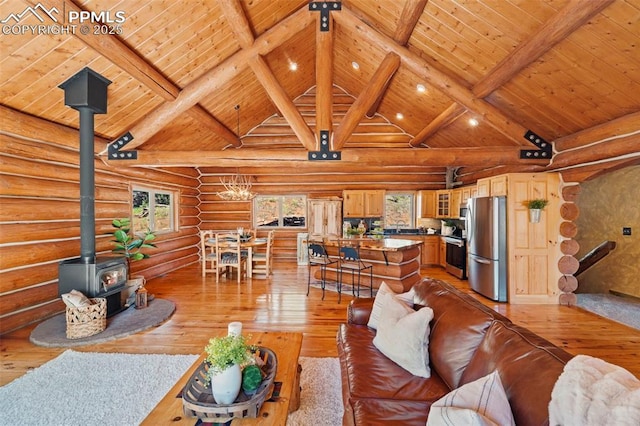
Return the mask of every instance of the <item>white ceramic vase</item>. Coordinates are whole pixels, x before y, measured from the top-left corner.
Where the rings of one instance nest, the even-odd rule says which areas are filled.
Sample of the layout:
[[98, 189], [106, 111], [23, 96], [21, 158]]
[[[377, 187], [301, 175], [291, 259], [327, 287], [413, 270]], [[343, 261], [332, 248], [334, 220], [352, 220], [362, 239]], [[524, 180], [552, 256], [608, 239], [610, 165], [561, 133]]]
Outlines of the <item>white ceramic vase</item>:
[[225, 405], [233, 403], [237, 397], [240, 391], [242, 380], [242, 372], [239, 364], [234, 364], [222, 372], [215, 374], [211, 377], [211, 387], [213, 396], [217, 404]]

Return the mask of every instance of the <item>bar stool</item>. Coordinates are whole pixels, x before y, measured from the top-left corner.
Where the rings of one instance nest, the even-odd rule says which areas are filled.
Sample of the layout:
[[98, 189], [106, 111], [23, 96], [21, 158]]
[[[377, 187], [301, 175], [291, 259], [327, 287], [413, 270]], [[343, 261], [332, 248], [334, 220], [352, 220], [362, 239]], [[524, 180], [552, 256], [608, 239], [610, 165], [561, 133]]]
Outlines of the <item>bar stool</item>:
[[[308, 264], [308, 281], [307, 296], [309, 296], [311, 272], [312, 267], [316, 266], [320, 266], [321, 276], [322, 300], [324, 300], [326, 283], [326, 270], [327, 266], [338, 263], [338, 260], [330, 258], [326, 250], [323, 242], [319, 241], [314, 241], [308, 240], [308, 251], [309, 255]], [[337, 283], [338, 301], [340, 304], [341, 296], [341, 286], [339, 282]]]
[[[373, 297], [373, 265], [362, 261], [359, 254], [359, 244], [357, 243], [352, 245], [347, 242], [348, 245], [342, 246], [342, 241], [339, 245], [340, 264], [339, 273], [339, 286], [341, 287], [344, 270], [351, 271], [352, 279], [352, 294], [356, 297], [360, 298], [361, 272], [369, 269], [370, 281], [370, 297]], [[357, 289], [357, 294], [356, 292], [355, 281], [355, 275], [356, 271], [358, 276]]]

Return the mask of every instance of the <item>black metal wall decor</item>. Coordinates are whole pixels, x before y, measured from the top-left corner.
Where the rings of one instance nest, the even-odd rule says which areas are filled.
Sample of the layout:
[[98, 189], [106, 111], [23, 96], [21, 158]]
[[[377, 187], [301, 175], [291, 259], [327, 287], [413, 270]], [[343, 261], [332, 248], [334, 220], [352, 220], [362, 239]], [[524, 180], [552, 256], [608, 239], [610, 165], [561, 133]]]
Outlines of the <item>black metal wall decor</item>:
[[320, 11], [321, 14], [320, 29], [321, 32], [329, 32], [329, 12], [333, 10], [341, 10], [341, 1], [335, 1], [333, 2], [313, 2], [309, 3], [309, 11]]
[[308, 152], [308, 160], [312, 161], [335, 160], [341, 160], [341, 151], [330, 151], [329, 144], [329, 130], [320, 130], [320, 151], [312, 151]]
[[128, 132], [113, 142], [109, 144], [108, 149], [108, 158], [111, 160], [133, 160], [137, 159], [137, 151], [135, 150], [123, 151], [122, 149], [130, 142], [134, 139], [130, 132]]
[[536, 146], [539, 149], [528, 150], [524, 149], [520, 151], [520, 159], [551, 159], [552, 155], [553, 148], [551, 143], [545, 140], [536, 134], [529, 130], [525, 133], [524, 138]]

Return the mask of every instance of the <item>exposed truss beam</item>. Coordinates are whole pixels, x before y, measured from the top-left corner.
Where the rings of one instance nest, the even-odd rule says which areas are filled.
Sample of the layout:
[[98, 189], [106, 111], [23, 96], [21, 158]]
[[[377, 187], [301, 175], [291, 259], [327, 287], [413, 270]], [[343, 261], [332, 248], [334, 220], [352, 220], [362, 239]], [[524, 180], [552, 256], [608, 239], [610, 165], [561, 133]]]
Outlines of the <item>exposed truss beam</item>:
[[[176, 86], [167, 79], [150, 64], [127, 46], [115, 35], [104, 34], [97, 36], [89, 33], [84, 34], [80, 31], [75, 31], [74, 36], [101, 55], [133, 77], [166, 101], [174, 101], [180, 93], [180, 88]], [[225, 140], [233, 146], [241, 146], [240, 138], [199, 105], [196, 104], [186, 111], [197, 122]], [[54, 7], [61, 8], [60, 0], [45, 0], [41, 1], [25, 0], [25, 2], [33, 6], [40, 4], [48, 8]], [[84, 10], [70, 0], [62, 0], [66, 11], [80, 11]]]
[[371, 80], [348, 110], [338, 128], [334, 133], [333, 146], [335, 150], [340, 150], [364, 116], [371, 105], [385, 88], [387, 83], [400, 66], [400, 56], [394, 53], [388, 53], [374, 74]]
[[[473, 94], [479, 98], [484, 98], [510, 80], [518, 73], [575, 31], [613, 2], [613, 0], [600, 0], [586, 2], [582, 0], [573, 0], [548, 21], [534, 34], [522, 43], [499, 63], [480, 81], [472, 89]], [[452, 114], [455, 103], [444, 111], [409, 143], [416, 148], [429, 137], [439, 130], [451, 124], [458, 116]]]
[[199, 102], [199, 100], [213, 92], [220, 89], [237, 74], [239, 70], [244, 68], [248, 65], [248, 61], [258, 55], [265, 55], [305, 28], [314, 21], [314, 17], [303, 7], [290, 16], [284, 19], [259, 37], [255, 41], [250, 47], [242, 49], [183, 88], [178, 95], [175, 100], [165, 102], [132, 127], [129, 132], [133, 135], [134, 139], [126, 145], [126, 149], [135, 149], [146, 142], [169, 122]]
[[[393, 39], [398, 45], [406, 46], [426, 6], [428, 0], [406, 0], [404, 7], [394, 34]], [[384, 98], [388, 87], [392, 80], [390, 78], [383, 91], [370, 108], [366, 115], [367, 117], [372, 118], [378, 110], [381, 103]]]

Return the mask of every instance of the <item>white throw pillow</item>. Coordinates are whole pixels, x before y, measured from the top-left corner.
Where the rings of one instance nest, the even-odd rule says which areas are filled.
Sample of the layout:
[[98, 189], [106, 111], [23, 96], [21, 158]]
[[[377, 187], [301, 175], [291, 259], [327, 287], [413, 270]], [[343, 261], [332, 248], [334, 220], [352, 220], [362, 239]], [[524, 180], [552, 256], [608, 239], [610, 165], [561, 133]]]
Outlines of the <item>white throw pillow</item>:
[[431, 308], [425, 307], [416, 311], [408, 306], [391, 293], [383, 296], [382, 309], [377, 331], [373, 343], [384, 355], [406, 370], [415, 375], [426, 378], [430, 378], [430, 373], [428, 347], [430, 330], [429, 323], [433, 317], [433, 312]]
[[408, 292], [399, 294], [395, 293], [383, 280], [377, 292], [372, 309], [369, 319], [368, 324], [367, 324], [370, 328], [377, 329], [381, 313], [383, 297], [387, 294], [391, 294], [396, 296], [408, 306], [413, 308], [413, 299], [415, 291], [412, 287]]
[[640, 380], [624, 368], [607, 362], [601, 359], [585, 355], [577, 355], [566, 364], [562, 373], [556, 382], [552, 391], [549, 407], [549, 414], [550, 424], [554, 425], [559, 424], [569, 426], [582, 425], [615, 426], [640, 424]]
[[92, 303], [89, 298], [88, 298], [82, 293], [77, 290], [73, 289], [68, 293], [62, 294], [61, 297], [66, 306], [72, 308], [76, 308], [90, 306]]
[[431, 405], [427, 421], [427, 426], [453, 425], [515, 425], [509, 402], [497, 371], [475, 381], [466, 384], [452, 391]]

